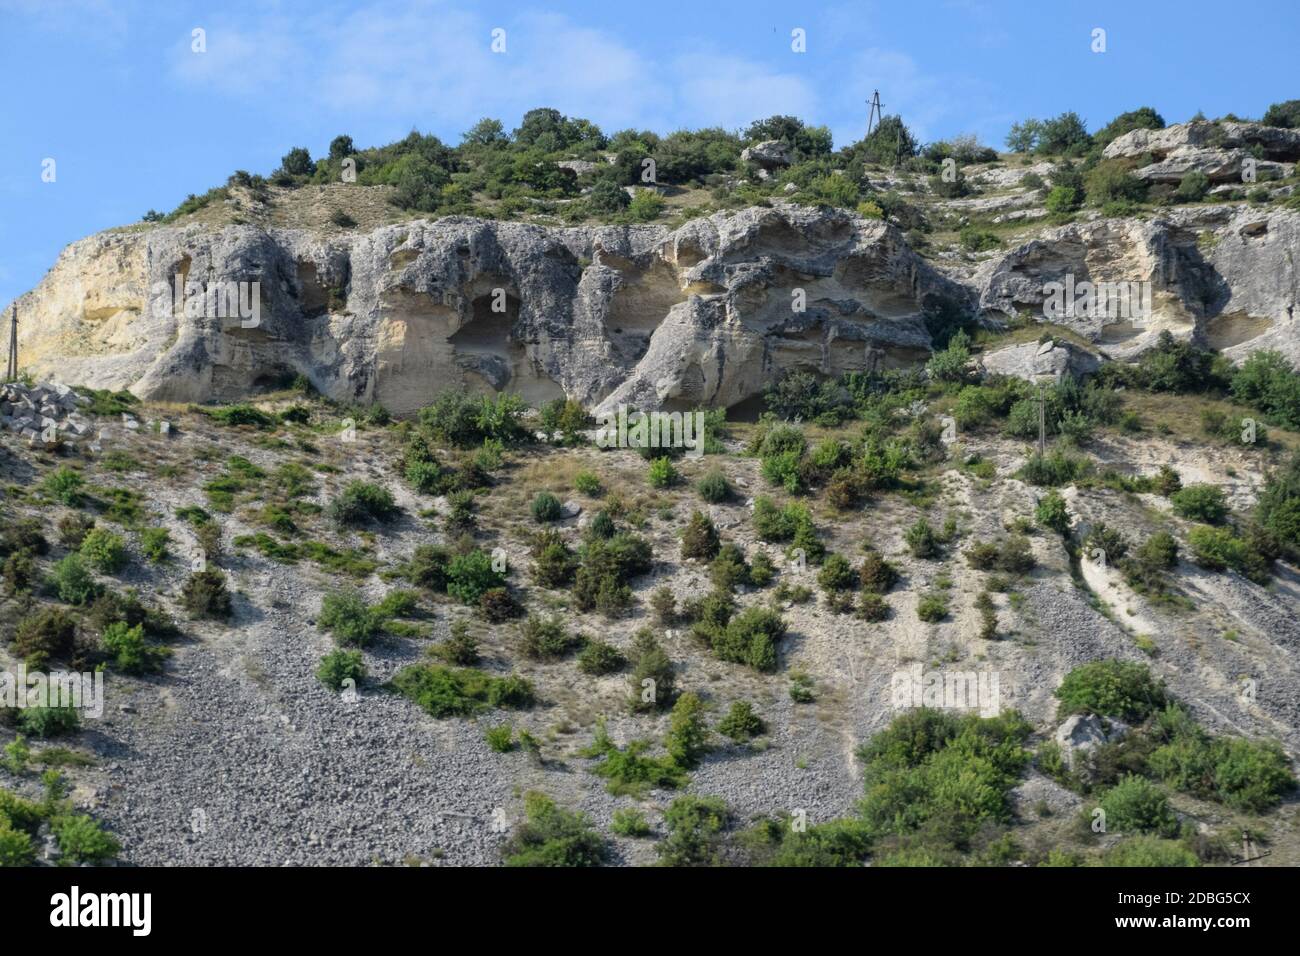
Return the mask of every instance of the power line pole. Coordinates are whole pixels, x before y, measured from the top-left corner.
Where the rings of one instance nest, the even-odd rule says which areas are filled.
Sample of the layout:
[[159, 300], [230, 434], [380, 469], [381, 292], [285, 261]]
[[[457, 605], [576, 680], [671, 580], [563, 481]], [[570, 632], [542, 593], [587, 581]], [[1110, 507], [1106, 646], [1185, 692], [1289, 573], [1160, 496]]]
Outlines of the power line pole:
[[873, 130], [873, 121], [876, 128], [883, 119], [882, 108], [883, 104], [880, 102], [878, 90], [874, 90], [872, 99], [868, 101], [869, 105], [869, 114], [867, 131], [866, 136], [869, 137]]
[[12, 307], [11, 328], [6, 374], [6, 381], [16, 381], [18, 377], [18, 355], [17, 332], [17, 307], [15, 302]]

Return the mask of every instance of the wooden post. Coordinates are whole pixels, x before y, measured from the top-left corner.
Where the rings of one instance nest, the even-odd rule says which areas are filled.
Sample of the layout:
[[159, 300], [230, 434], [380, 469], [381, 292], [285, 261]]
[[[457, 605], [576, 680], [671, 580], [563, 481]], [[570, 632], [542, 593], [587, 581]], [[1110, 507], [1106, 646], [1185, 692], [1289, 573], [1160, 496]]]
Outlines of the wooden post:
[[1038, 407], [1039, 415], [1039, 433], [1038, 448], [1040, 457], [1045, 456], [1045, 405], [1046, 401], [1045, 394], [1041, 383], [1039, 383]]

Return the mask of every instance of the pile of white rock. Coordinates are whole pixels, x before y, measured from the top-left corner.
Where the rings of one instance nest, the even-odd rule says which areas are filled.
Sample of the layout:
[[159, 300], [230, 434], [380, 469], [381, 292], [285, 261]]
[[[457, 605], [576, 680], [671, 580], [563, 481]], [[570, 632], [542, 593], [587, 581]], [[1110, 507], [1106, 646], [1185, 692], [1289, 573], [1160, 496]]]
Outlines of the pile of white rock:
[[92, 437], [94, 433], [92, 423], [79, 411], [91, 401], [62, 383], [41, 383], [30, 386], [14, 382], [0, 385], [0, 426], [16, 433], [31, 445], [54, 446], [61, 442], [77, 443]]

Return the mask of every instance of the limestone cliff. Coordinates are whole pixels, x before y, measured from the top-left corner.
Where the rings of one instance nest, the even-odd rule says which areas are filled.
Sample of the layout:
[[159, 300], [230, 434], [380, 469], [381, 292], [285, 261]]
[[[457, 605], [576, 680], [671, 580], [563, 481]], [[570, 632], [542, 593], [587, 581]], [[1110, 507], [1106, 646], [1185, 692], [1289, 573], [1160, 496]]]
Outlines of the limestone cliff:
[[[962, 314], [992, 320], [1027, 310], [1041, 316], [1044, 284], [1070, 272], [1077, 279], [1150, 282], [1154, 314], [1138, 322], [1091, 317], [1065, 321], [1115, 357], [1133, 354], [1165, 327], [1237, 354], [1266, 345], [1300, 361], [1295, 258], [1300, 248], [1300, 212], [1228, 204], [1172, 210], [1166, 218], [1091, 221], [1048, 230], [964, 274], [937, 268], [912, 250], [897, 227], [838, 210], [779, 203], [693, 219], [672, 232], [664, 226], [549, 227], [454, 217], [336, 235], [245, 225], [136, 228], [98, 234], [69, 246], [39, 286], [19, 299], [22, 367], [37, 376], [105, 388], [128, 388], [143, 398], [180, 401], [234, 400], [303, 373], [322, 393], [340, 400], [377, 400], [398, 414], [412, 411], [444, 387], [515, 391], [533, 402], [564, 395], [588, 405], [736, 405], [754, 397], [786, 369], [805, 368], [824, 374], [910, 363], [926, 357], [933, 319]], [[186, 309], [175, 293], [177, 283], [208, 288], [225, 283], [259, 283], [257, 325]]]

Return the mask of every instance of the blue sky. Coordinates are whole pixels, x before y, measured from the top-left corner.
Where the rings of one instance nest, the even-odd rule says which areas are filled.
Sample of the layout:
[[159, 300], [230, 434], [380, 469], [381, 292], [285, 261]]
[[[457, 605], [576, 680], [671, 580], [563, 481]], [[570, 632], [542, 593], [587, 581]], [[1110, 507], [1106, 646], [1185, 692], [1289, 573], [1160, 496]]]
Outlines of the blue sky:
[[[970, 131], [998, 147], [1012, 121], [1076, 109], [1093, 130], [1124, 110], [1150, 104], [1173, 123], [1195, 114], [1259, 116], [1270, 103], [1300, 96], [1295, 68], [1300, 8], [1293, 0], [1265, 0], [1235, 9], [1201, 0], [1171, 3], [961, 0], [840, 3], [692, 0], [514, 3], [423, 0], [199, 3], [180, 0], [0, 0], [0, 145], [0, 304], [36, 284], [65, 244], [104, 228], [134, 221], [147, 209], [171, 210], [187, 195], [222, 183], [235, 168], [268, 174], [291, 145], [304, 145], [319, 156], [333, 136], [347, 132], [359, 146], [387, 143], [418, 127], [453, 143], [481, 116], [497, 116], [511, 129], [526, 109], [545, 105], [597, 121], [608, 133], [621, 128], [737, 127], [773, 113], [792, 113], [833, 130], [837, 147], [860, 137], [872, 88], [926, 141]], [[491, 53], [491, 31], [505, 29], [506, 53]], [[791, 30], [805, 30], [806, 53], [791, 51]], [[206, 30], [206, 53], [191, 51], [193, 29]], [[1106, 30], [1106, 53], [1090, 51], [1095, 28]], [[56, 181], [42, 182], [42, 162], [56, 161]]]

